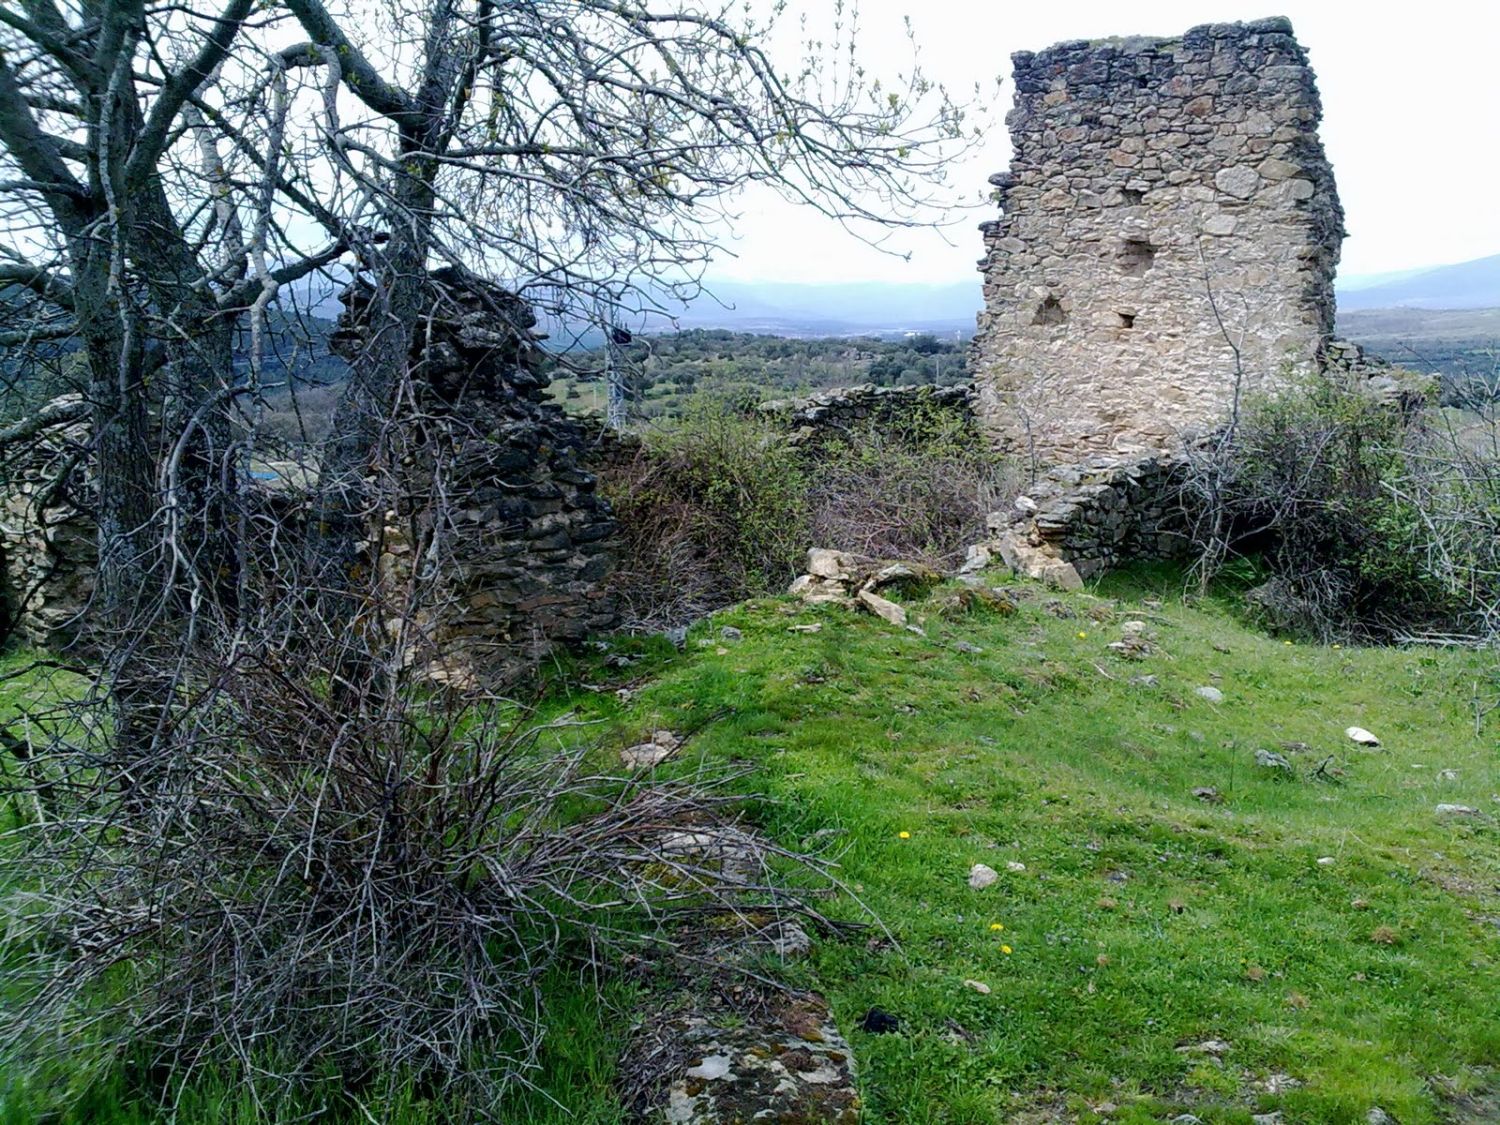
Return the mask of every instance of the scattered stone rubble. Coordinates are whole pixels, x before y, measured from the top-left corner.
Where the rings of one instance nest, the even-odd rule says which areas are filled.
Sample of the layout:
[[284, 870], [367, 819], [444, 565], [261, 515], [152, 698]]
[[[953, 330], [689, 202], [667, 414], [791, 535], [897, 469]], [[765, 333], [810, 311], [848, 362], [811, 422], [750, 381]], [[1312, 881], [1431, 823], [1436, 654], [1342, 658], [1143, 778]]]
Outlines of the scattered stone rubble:
[[868, 559], [846, 552], [813, 547], [807, 554], [806, 573], [795, 579], [787, 592], [811, 604], [832, 604], [862, 608], [898, 626], [908, 625], [905, 610], [898, 604], [880, 595], [879, 591], [887, 588], [924, 589], [936, 584], [943, 577], [941, 573], [923, 564], [911, 562], [882, 562]]

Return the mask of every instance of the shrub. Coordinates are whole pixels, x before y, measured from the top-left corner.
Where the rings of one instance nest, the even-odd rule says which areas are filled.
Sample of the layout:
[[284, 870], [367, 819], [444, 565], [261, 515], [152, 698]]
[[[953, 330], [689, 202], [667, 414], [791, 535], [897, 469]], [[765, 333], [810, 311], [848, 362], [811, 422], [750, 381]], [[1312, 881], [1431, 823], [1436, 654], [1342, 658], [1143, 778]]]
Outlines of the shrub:
[[718, 399], [699, 400], [677, 424], [651, 431], [633, 456], [605, 473], [600, 484], [621, 526], [622, 548], [612, 587], [628, 626], [654, 628], [682, 623], [754, 594], [785, 587], [809, 544], [807, 475], [801, 458], [769, 424]]
[[778, 912], [793, 901], [769, 883], [772, 856], [791, 857], [742, 827], [729, 771], [624, 778], [598, 769], [599, 753], [569, 722], [536, 723], [503, 699], [433, 691], [377, 675], [333, 691], [341, 662], [318, 653], [261, 652], [218, 667], [189, 666], [174, 723], [129, 797], [70, 736], [98, 728], [89, 697], [58, 703], [58, 736], [37, 742], [33, 763], [48, 782], [9, 778], [4, 791], [23, 823], [7, 829], [0, 884], [7, 888], [6, 1005], [0, 1012], [0, 1052], [14, 1073], [33, 1073], [58, 1053], [83, 1047], [133, 1063], [164, 1100], [201, 1078], [242, 1083], [255, 1097], [382, 1101], [406, 1084], [482, 1108], [534, 1074], [544, 1028], [547, 981], [581, 966], [607, 973], [626, 950], [643, 955], [702, 913]]
[[782, 590], [797, 572], [809, 546], [824, 546], [870, 556], [914, 560], [941, 567], [960, 561], [966, 546], [983, 538], [985, 517], [1013, 490], [1013, 477], [972, 428], [941, 408], [909, 416], [897, 427], [868, 424], [831, 442], [797, 445], [782, 428], [753, 414], [744, 402], [699, 399], [676, 425], [651, 432], [633, 456], [603, 473], [603, 492], [614, 506], [624, 542], [613, 588], [629, 625], [650, 628], [679, 624], [749, 596]]
[[875, 557], [916, 560], [941, 568], [961, 562], [966, 547], [984, 538], [986, 516], [1013, 497], [1020, 479], [984, 445], [977, 433], [948, 412], [937, 411], [915, 416], [896, 428], [866, 425], [839, 442], [824, 447], [812, 469], [811, 520], [815, 544]]
[[1493, 633], [1496, 602], [1500, 600], [1500, 559], [1495, 536], [1500, 522], [1500, 462], [1465, 447], [1433, 422], [1438, 418], [1427, 406], [1377, 399], [1363, 385], [1324, 377], [1248, 403], [1238, 427], [1210, 453], [1199, 456], [1192, 478], [1202, 512], [1197, 529], [1205, 574], [1216, 573], [1231, 556], [1260, 552], [1272, 579], [1254, 592], [1252, 602], [1278, 626], [1324, 638], [1352, 634], [1388, 637], [1419, 629]]

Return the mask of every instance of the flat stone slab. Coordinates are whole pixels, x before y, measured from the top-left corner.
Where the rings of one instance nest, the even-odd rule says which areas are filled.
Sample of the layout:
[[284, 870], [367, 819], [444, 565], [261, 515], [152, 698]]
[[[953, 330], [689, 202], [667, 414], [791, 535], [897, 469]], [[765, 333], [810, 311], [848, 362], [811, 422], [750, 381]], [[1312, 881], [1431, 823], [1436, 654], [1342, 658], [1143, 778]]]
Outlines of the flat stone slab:
[[825, 998], [813, 993], [758, 996], [743, 1003], [717, 1002], [712, 1008], [663, 1013], [637, 1029], [636, 1038], [650, 1045], [647, 1051], [634, 1052], [638, 1065], [656, 1073], [628, 1076], [632, 1086], [649, 1091], [641, 1108], [641, 1120], [674, 1125], [736, 1125], [758, 1121], [814, 1125], [858, 1125], [860, 1108], [850, 1047], [835, 1024]]

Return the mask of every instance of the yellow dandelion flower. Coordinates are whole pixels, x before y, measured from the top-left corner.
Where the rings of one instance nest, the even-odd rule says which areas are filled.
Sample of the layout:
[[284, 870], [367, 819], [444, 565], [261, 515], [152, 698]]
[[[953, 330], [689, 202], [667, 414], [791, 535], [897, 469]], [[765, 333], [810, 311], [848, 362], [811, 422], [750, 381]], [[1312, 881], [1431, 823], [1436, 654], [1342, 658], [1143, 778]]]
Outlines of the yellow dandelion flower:
[[1079, 631], [1077, 634], [1078, 639], [1087, 639], [1087, 633], [1083, 631]]
[[1332, 645], [1332, 648], [1336, 650], [1341, 649], [1341, 644], [1336, 643]]
[[898, 838], [905, 840], [910, 838], [910, 832], [902, 830], [898, 834]]
[[1008, 945], [1002, 945], [1001, 948], [1002, 953], [1008, 955], [1013, 952], [1012, 948]]
[[1003, 931], [1005, 927], [1000, 923], [996, 922], [990, 924], [990, 931]]
[[1291, 646], [1293, 642], [1290, 640], [1284, 640], [1284, 646]]

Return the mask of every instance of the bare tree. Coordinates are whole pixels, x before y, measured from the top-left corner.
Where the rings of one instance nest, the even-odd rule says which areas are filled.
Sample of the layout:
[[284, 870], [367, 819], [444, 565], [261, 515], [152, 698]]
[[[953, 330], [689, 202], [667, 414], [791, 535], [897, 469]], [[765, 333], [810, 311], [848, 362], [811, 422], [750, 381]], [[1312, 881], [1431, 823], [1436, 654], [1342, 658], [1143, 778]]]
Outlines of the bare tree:
[[321, 68], [357, 102], [358, 114], [322, 86], [324, 155], [361, 215], [389, 240], [359, 249], [375, 280], [377, 332], [355, 362], [322, 463], [326, 575], [331, 586], [347, 573], [373, 501], [364, 487], [408, 364], [428, 267], [441, 263], [499, 277], [556, 317], [589, 317], [596, 308], [606, 331], [622, 312], [693, 296], [734, 192], [763, 184], [839, 219], [885, 227], [913, 222], [965, 133], [965, 113], [915, 69], [890, 89], [868, 78], [851, 49], [852, 14], [839, 5], [828, 39], [817, 41], [792, 75], [777, 68], [763, 43], [775, 30], [729, 2], [714, 6], [608, 0], [451, 0], [393, 10], [386, 21], [369, 21], [363, 9], [338, 10], [320, 0], [286, 0], [310, 42], [280, 52], [287, 66]]
[[[869, 81], [848, 44], [853, 18], [836, 4], [833, 30], [787, 75], [764, 44], [775, 31], [735, 8], [622, 0], [438, 0], [419, 6], [168, 2], [23, 0], [0, 9], [0, 165], [10, 178], [1, 217], [0, 283], [13, 295], [4, 342], [64, 348], [63, 368], [81, 370], [81, 404], [59, 400], [8, 421], [0, 439], [20, 444], [88, 415], [87, 463], [101, 559], [93, 618], [104, 671], [70, 661], [57, 716], [36, 715], [25, 736], [14, 874], [31, 893], [20, 978], [34, 986], [22, 1036], [87, 1026], [137, 1044], [178, 1077], [217, 1057], [295, 1083], [320, 1056], [461, 1077], [483, 1036], [514, 1035], [521, 1052], [477, 1069], [504, 1079], [523, 1074], [537, 1042], [536, 980], [574, 931], [593, 954], [657, 931], [664, 911], [783, 905], [760, 863], [749, 881], [701, 860], [698, 837], [738, 838], [702, 778], [667, 787], [592, 774], [580, 744], [542, 748], [507, 725], [509, 702], [415, 685], [405, 663], [453, 530], [451, 412], [438, 411], [424, 376], [435, 307], [434, 272], [479, 296], [501, 320], [525, 309], [478, 279], [497, 278], [554, 317], [601, 308], [610, 319], [693, 294], [737, 191], [761, 184], [853, 224], [912, 222], [965, 133], [964, 113], [914, 70], [894, 89]], [[347, 257], [360, 277], [361, 336], [309, 498], [244, 487], [243, 471], [265, 447], [256, 426], [270, 313], [289, 286]], [[423, 564], [395, 584], [371, 565], [409, 453], [425, 467]], [[106, 997], [89, 989], [123, 962], [141, 986]]]
[[[252, 0], [230, 0], [222, 9], [118, 0], [71, 5], [30, 0], [0, 11], [0, 164], [9, 177], [1, 219], [0, 282], [28, 292], [31, 300], [6, 304], [14, 319], [5, 340], [13, 348], [43, 340], [80, 358], [79, 389], [91, 424], [92, 506], [98, 529], [99, 562], [91, 619], [107, 657], [117, 762], [127, 785], [147, 759], [173, 681], [162, 644], [206, 614], [232, 615], [238, 555], [228, 531], [236, 488], [236, 466], [229, 450], [230, 410], [243, 385], [233, 370], [233, 334], [247, 312], [257, 319], [274, 289], [330, 262], [344, 251], [341, 238], [307, 255], [285, 245], [273, 269], [268, 200], [278, 185], [274, 159], [261, 162], [265, 185], [254, 220], [242, 221], [237, 209], [256, 200], [238, 190], [204, 126], [206, 112], [228, 122], [222, 104], [236, 97], [222, 79], [251, 24]], [[65, 419], [45, 410], [17, 422], [17, 441]], [[254, 81], [239, 109], [257, 101]]]

